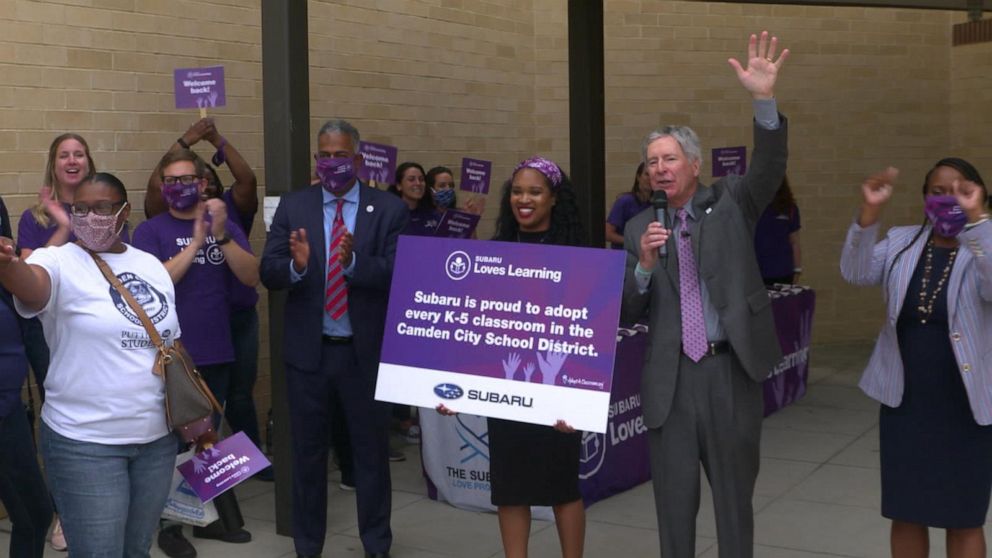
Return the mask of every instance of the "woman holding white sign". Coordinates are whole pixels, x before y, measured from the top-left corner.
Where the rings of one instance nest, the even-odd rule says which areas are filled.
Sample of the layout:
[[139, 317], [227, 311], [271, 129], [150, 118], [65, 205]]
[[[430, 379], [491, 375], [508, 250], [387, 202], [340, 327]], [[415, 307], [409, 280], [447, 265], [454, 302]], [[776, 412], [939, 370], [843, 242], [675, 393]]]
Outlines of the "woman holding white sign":
[[[488, 418], [492, 504], [497, 506], [504, 553], [507, 558], [526, 557], [531, 523], [531, 506], [552, 506], [563, 557], [575, 558], [583, 555], [585, 527], [584, 505], [579, 488], [579, 461], [581, 434], [560, 419], [552, 427], [498, 419]], [[504, 186], [494, 240], [502, 241], [584, 246], [586, 239], [569, 179], [557, 164], [547, 159], [535, 156], [518, 164], [511, 178]], [[550, 353], [545, 359], [539, 355], [537, 372], [533, 363], [524, 364], [524, 376], [553, 373], [556, 355]], [[504, 363], [504, 369], [520, 367], [521, 361], [513, 355]], [[443, 414], [453, 414], [442, 405], [437, 408]]]

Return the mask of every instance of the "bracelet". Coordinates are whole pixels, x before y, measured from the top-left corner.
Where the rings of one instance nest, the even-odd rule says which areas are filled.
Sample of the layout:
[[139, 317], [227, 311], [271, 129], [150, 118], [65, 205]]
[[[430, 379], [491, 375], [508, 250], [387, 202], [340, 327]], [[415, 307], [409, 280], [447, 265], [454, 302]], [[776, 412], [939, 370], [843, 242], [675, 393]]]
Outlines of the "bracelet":
[[793, 273], [801, 273], [803, 272], [803, 268], [801, 267], [794, 267], [793, 269]]
[[230, 242], [231, 242], [232, 238], [230, 235], [225, 232], [223, 236], [217, 239], [216, 240], [216, 245], [218, 246], [222, 246]]
[[214, 166], [221, 166], [226, 160], [226, 156], [224, 152], [224, 148], [227, 144], [226, 138], [222, 136], [219, 144], [216, 151], [211, 160]]
[[190, 145], [184, 140], [182, 136], [180, 136], [176, 141], [176, 143], [180, 145], [183, 148], [188, 150], [190, 149]]

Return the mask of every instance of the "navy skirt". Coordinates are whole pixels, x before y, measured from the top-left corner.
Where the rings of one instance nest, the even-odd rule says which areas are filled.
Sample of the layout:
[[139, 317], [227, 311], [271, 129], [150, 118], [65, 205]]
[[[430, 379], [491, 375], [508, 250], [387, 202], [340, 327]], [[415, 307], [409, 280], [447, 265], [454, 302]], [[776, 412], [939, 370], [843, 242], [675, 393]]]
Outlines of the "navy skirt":
[[[882, 490], [882, 515], [886, 518], [940, 528], [976, 528], [984, 525], [992, 490], [992, 426], [980, 426], [975, 422], [949, 338], [946, 285], [935, 301], [933, 312], [923, 324], [918, 308], [924, 257], [921, 257], [909, 287], [897, 326], [899, 345], [904, 368], [905, 389], [901, 405], [895, 409], [882, 405], [880, 415], [880, 451]], [[949, 259], [949, 250], [934, 248], [930, 293]]]

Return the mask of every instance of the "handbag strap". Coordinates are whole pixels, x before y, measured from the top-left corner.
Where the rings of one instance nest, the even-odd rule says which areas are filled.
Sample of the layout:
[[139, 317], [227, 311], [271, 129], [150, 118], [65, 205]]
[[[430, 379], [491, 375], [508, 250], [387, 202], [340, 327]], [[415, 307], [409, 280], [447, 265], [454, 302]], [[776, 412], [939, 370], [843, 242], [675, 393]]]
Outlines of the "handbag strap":
[[142, 306], [137, 301], [132, 294], [121, 282], [113, 272], [108, 265], [98, 254], [87, 248], [81, 246], [85, 251], [89, 253], [108, 282], [117, 290], [140, 320], [149, 335], [151, 341], [161, 353], [164, 349], [164, 342]]

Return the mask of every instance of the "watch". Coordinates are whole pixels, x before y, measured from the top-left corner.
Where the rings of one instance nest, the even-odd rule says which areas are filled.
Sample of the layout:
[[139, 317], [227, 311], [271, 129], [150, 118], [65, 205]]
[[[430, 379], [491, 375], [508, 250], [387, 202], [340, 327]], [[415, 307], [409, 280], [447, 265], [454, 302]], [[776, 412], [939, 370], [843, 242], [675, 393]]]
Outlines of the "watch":
[[231, 242], [232, 238], [226, 231], [222, 237], [216, 239], [216, 245], [221, 246], [222, 246], [230, 242]]
[[190, 149], [190, 145], [184, 140], [182, 136], [180, 136], [176, 141], [176, 143], [180, 145], [182, 148], [186, 149]]

